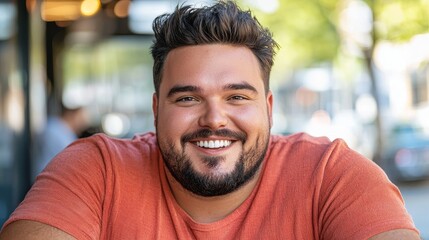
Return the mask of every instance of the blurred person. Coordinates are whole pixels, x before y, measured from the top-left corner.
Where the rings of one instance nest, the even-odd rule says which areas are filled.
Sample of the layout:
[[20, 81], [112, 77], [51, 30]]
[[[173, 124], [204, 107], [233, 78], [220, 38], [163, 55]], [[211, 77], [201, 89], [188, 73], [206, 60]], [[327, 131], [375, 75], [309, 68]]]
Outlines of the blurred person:
[[156, 18], [153, 25], [155, 37], [152, 47], [154, 84], [153, 107], [156, 132], [137, 135], [132, 139], [114, 139], [101, 134], [74, 142], [57, 156], [40, 175], [24, 200], [5, 224], [0, 239], [255, 239], [419, 239], [418, 232], [406, 210], [400, 193], [378, 166], [349, 148], [343, 140], [330, 141], [324, 137], [315, 138], [303, 133], [286, 136], [271, 136], [273, 94], [269, 89], [269, 77], [277, 44], [268, 30], [262, 27], [249, 11], [242, 11], [231, 1], [200, 8], [180, 6], [171, 14], [166, 14]]
[[49, 116], [46, 124], [42, 132], [36, 136], [34, 153], [33, 174], [33, 180], [37, 176], [56, 155], [63, 150], [74, 141], [78, 139], [79, 135], [88, 127], [89, 123], [87, 110], [82, 106], [74, 108], [69, 108], [61, 104], [61, 111], [59, 115], [55, 115]]

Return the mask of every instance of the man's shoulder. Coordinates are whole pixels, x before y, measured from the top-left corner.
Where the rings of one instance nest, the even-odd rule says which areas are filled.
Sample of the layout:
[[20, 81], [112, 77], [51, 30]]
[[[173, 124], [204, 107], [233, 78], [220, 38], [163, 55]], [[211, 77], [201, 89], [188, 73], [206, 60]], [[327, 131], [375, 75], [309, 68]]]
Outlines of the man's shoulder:
[[328, 138], [323, 136], [321, 137], [316, 137], [304, 132], [296, 132], [298, 133], [294, 133], [286, 135], [272, 135], [271, 138], [271, 144], [275, 144], [273, 145], [279, 144], [281, 145], [288, 144], [292, 145], [297, 144], [322, 145], [327, 146], [331, 144], [333, 142]]
[[156, 134], [153, 132], [145, 132], [147, 133], [135, 134], [131, 140], [135, 142], [141, 142], [153, 145], [157, 145], [157, 141]]
[[[138, 134], [131, 138], [119, 138], [110, 136], [103, 133], [98, 133], [91, 136], [79, 139], [66, 148], [63, 152], [59, 154], [59, 158], [69, 162], [71, 158], [75, 161], [94, 161], [98, 162], [113, 161], [119, 164], [124, 163], [149, 159], [158, 158], [159, 152], [155, 134], [148, 132], [150, 133]], [[74, 157], [79, 155], [79, 158]]]
[[156, 136], [153, 132], [146, 132], [148, 133], [136, 134], [130, 138], [120, 138], [107, 135], [103, 133], [98, 133], [88, 137], [80, 139], [74, 143], [76, 144], [87, 145], [94, 144], [98, 146], [103, 145], [109, 147], [113, 145], [116, 146], [123, 146], [127, 148], [137, 147], [139, 146], [146, 145], [152, 147], [157, 147], [157, 143]]
[[354, 152], [348, 146], [346, 142], [342, 139], [337, 139], [331, 140], [327, 137], [319, 137], [313, 136], [303, 132], [286, 135], [272, 135], [270, 141], [270, 156], [275, 157], [283, 156], [289, 159], [304, 158], [308, 161], [312, 158], [315, 162], [319, 162], [323, 158], [330, 158], [332, 152], [337, 152], [339, 151], [344, 153], [349, 152]]

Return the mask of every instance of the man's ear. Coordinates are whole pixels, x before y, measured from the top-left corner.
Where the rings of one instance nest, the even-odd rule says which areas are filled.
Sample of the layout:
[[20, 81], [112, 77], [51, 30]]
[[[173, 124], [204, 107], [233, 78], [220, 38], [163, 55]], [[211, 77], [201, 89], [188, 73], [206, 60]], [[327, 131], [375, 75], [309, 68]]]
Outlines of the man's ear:
[[156, 129], [157, 113], [158, 115], [157, 109], [158, 111], [158, 97], [156, 93], [153, 93], [152, 102], [152, 108], [154, 119], [154, 125]]
[[270, 90], [267, 94], [267, 99], [266, 97], [267, 104], [268, 116], [269, 114], [270, 128], [271, 128], [273, 124], [273, 95], [271, 91]]

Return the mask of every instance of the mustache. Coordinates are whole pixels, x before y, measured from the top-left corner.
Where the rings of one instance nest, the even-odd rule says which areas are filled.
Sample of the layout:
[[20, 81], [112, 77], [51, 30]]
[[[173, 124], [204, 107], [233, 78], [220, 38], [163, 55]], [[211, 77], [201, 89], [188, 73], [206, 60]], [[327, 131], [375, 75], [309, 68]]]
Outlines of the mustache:
[[247, 138], [247, 134], [243, 132], [231, 131], [233, 130], [225, 129], [212, 130], [210, 129], [201, 129], [194, 132], [189, 133], [182, 136], [181, 141], [182, 145], [185, 143], [197, 138], [206, 138], [212, 136], [225, 137], [229, 138], [236, 139], [244, 143], [246, 142]]

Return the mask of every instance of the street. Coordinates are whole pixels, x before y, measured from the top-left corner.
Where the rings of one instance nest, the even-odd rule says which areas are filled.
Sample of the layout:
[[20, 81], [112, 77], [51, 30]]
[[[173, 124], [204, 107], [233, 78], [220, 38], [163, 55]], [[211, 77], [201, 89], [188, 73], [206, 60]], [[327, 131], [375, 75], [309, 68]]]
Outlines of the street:
[[402, 194], [407, 208], [409, 212], [412, 216], [416, 226], [420, 231], [422, 239], [429, 239], [429, 179], [428, 181], [409, 183], [405, 183], [397, 184]]

